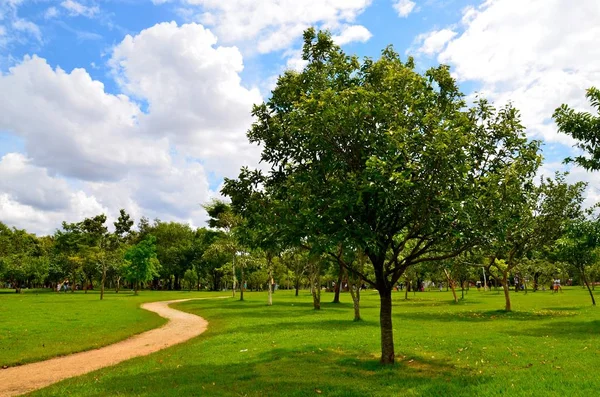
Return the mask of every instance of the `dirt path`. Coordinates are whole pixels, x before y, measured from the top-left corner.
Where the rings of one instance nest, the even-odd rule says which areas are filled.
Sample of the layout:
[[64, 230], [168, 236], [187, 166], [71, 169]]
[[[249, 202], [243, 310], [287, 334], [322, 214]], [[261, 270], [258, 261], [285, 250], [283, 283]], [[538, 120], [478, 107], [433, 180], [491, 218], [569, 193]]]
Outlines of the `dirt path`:
[[[156, 313], [170, 321], [162, 327], [139, 334], [123, 341], [94, 350], [77, 353], [40, 362], [0, 370], [0, 396], [13, 396], [26, 393], [52, 384], [65, 379], [81, 375], [104, 367], [111, 366], [134, 357], [143, 356], [188, 340], [202, 333], [207, 329], [208, 322], [198, 316], [170, 308], [169, 304], [186, 301], [194, 299], [182, 299], [141, 304], [142, 308]], [[202, 299], [214, 299], [212, 298], [198, 298]]]

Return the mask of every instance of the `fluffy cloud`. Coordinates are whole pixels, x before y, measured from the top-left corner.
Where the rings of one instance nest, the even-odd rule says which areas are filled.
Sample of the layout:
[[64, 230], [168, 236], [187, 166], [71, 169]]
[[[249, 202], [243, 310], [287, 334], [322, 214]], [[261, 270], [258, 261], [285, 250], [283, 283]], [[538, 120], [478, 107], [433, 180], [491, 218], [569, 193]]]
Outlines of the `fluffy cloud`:
[[580, 107], [585, 107], [584, 89], [600, 81], [600, 47], [598, 43], [600, 39], [600, 2], [593, 0], [580, 0], [575, 8], [570, 0], [532, 0], [525, 2], [518, 0], [486, 0], [479, 8], [465, 8], [460, 25], [461, 33], [449, 41], [448, 45], [439, 53], [438, 61], [452, 65], [455, 74], [460, 81], [472, 81], [480, 84], [480, 91], [500, 103], [512, 100], [522, 112], [524, 122], [533, 136], [542, 138], [549, 142], [572, 143], [566, 136], [558, 135], [549, 118], [556, 107], [565, 102]]
[[200, 227], [206, 218], [200, 204], [218, 194], [210, 189], [209, 179], [217, 181], [224, 176], [236, 176], [241, 165], [257, 165], [258, 149], [248, 144], [245, 135], [252, 119], [250, 112], [253, 104], [262, 100], [258, 90], [242, 86], [239, 74], [243, 68], [243, 58], [237, 48], [217, 46], [215, 35], [197, 24], [178, 26], [174, 23], [164, 23], [145, 30], [134, 36], [128, 36], [114, 48], [109, 64], [124, 94], [108, 94], [102, 83], [92, 79], [85, 69], [75, 69], [69, 72], [50, 66], [42, 57], [27, 57], [0, 77], [0, 92], [9, 94], [0, 96], [0, 129], [23, 139], [26, 154], [7, 153], [0, 162], [0, 220], [38, 232], [50, 233], [64, 220], [72, 221], [103, 212], [113, 219], [119, 208], [125, 208], [137, 218], [143, 215], [184, 222]]
[[449, 29], [443, 29], [438, 31], [434, 31], [420, 35], [415, 39], [415, 43], [419, 45], [417, 52], [422, 53], [428, 55], [432, 55], [437, 53], [441, 51], [449, 41], [457, 35], [457, 33]]
[[[580, 109], [586, 109], [585, 89], [600, 82], [600, 24], [600, 3], [596, 0], [579, 0], [575, 8], [571, 0], [486, 0], [478, 7], [464, 9], [462, 19], [448, 29], [435, 31], [423, 36], [424, 40], [420, 52], [427, 54], [437, 53], [438, 62], [450, 64], [459, 81], [471, 83], [485, 96], [499, 104], [511, 101], [521, 112], [522, 118], [530, 136], [545, 141], [549, 160], [540, 172], [551, 177], [556, 170], [564, 169], [561, 161], [571, 150], [572, 141], [570, 137], [558, 133], [551, 117], [553, 110], [563, 102]], [[600, 181], [595, 173], [588, 173], [578, 167], [571, 167], [570, 182], [580, 180], [589, 181], [586, 204], [595, 204], [600, 196]], [[427, 42], [427, 38], [440, 37], [439, 41]]]
[[[336, 33], [344, 29], [346, 24], [351, 24], [370, 4], [372, 0], [274, 0], [258, 1], [236, 0], [179, 0], [187, 6], [201, 6], [196, 11], [199, 21], [208, 26], [214, 26], [217, 35], [226, 42], [249, 43], [261, 53], [267, 53], [273, 51], [289, 48], [305, 29], [311, 26], [317, 25], [330, 29]], [[364, 34], [358, 38], [364, 38]]]
[[76, 69], [68, 73], [59, 68], [53, 70], [45, 60], [34, 56], [25, 58], [22, 63], [10, 69], [9, 73], [0, 77], [0, 91], [9, 95], [0, 95], [0, 129], [20, 136], [24, 139], [28, 155], [36, 165], [46, 167], [53, 173], [86, 180], [119, 179], [127, 173], [142, 169], [162, 168], [168, 163], [168, 142], [146, 138], [141, 135], [138, 125], [138, 118], [141, 113], [137, 105], [124, 96], [107, 94], [102, 83], [93, 80], [84, 69]]
[[184, 154], [201, 159], [214, 171], [230, 173], [238, 170], [240, 166], [254, 162], [258, 155], [256, 147], [248, 144], [244, 135], [251, 123], [251, 109], [253, 104], [263, 101], [257, 88], [249, 89], [242, 86], [239, 74], [243, 68], [243, 57], [236, 47], [215, 46], [217, 39], [210, 31], [197, 24], [189, 24], [179, 27], [173, 22], [159, 24], [143, 31], [135, 37], [128, 36], [115, 48], [110, 62], [121, 86], [125, 92], [148, 102], [148, 113], [139, 117], [140, 127], [148, 136], [167, 137]]
[[373, 36], [368, 29], [361, 25], [353, 25], [347, 27], [342, 30], [340, 34], [333, 37], [334, 41], [339, 45], [343, 45], [352, 42], [366, 42]]
[[393, 3], [393, 7], [397, 12], [400, 17], [407, 17], [415, 8], [416, 4], [414, 1], [408, 0], [395, 0]]
[[33, 165], [30, 160], [21, 154], [9, 153], [0, 159], [0, 219], [7, 224], [17, 226], [38, 233], [51, 233], [63, 220], [70, 221], [77, 221], [90, 216], [108, 212], [107, 208], [101, 205], [96, 198], [82, 191], [71, 188], [66, 180], [51, 176], [46, 169]]

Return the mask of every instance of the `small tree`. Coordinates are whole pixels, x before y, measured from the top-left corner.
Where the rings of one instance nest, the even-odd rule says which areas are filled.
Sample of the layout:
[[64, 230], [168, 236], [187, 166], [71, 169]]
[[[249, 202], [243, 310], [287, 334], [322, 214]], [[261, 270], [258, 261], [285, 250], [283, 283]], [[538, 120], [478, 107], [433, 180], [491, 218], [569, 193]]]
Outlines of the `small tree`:
[[594, 306], [597, 304], [589, 282], [588, 276], [589, 270], [599, 261], [600, 235], [600, 221], [596, 220], [595, 221], [582, 219], [578, 219], [569, 223], [563, 236], [555, 243], [555, 254], [557, 259], [570, 265], [578, 271], [584, 284], [587, 288]]
[[158, 276], [158, 272], [160, 264], [156, 256], [156, 238], [149, 234], [145, 239], [130, 248], [125, 254], [125, 258], [128, 262], [126, 269], [126, 277], [134, 286], [134, 294], [137, 295], [141, 284], [142, 283], [152, 280], [153, 277]]

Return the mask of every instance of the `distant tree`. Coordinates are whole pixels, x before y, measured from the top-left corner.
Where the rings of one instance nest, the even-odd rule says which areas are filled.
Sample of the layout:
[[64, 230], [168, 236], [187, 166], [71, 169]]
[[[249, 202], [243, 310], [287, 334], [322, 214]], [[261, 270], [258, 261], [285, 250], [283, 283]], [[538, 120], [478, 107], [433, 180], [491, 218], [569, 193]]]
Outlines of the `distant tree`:
[[0, 277], [10, 283], [16, 292], [21, 292], [23, 287], [26, 287], [31, 281], [38, 282], [43, 281], [48, 273], [48, 258], [41, 248], [38, 240], [35, 235], [27, 233], [26, 231], [14, 228], [12, 230], [0, 222]]
[[563, 236], [555, 243], [555, 253], [556, 259], [568, 264], [578, 271], [584, 284], [587, 288], [594, 307], [596, 303], [589, 280], [589, 274], [600, 258], [600, 220], [577, 219], [569, 223], [565, 229]]
[[[232, 296], [235, 296], [237, 280], [236, 275], [236, 259], [237, 253], [243, 249], [236, 234], [237, 228], [242, 222], [241, 217], [233, 211], [230, 204], [220, 200], [214, 200], [203, 206], [209, 216], [208, 224], [212, 228], [220, 230], [223, 232], [218, 239], [213, 242], [211, 250], [216, 250], [232, 258], [228, 262], [230, 266], [232, 278]], [[241, 284], [245, 283], [244, 276], [244, 270], [242, 266], [241, 271]], [[243, 293], [243, 287], [240, 290], [240, 300], [244, 300]]]
[[153, 279], [153, 277], [158, 276], [158, 271], [160, 267], [160, 263], [157, 258], [156, 253], [156, 238], [149, 234], [145, 239], [128, 249], [125, 255], [125, 259], [128, 261], [126, 269], [126, 277], [134, 286], [134, 292], [136, 296], [142, 284]]
[[583, 151], [585, 155], [578, 156], [574, 158], [567, 158], [566, 161], [575, 163], [588, 170], [595, 171], [600, 170], [600, 90], [594, 87], [592, 87], [587, 90], [586, 96], [597, 115], [586, 112], [578, 112], [564, 104], [555, 110], [553, 117], [558, 127], [559, 131], [569, 135], [579, 142], [574, 146]]
[[198, 281], [198, 276], [195, 270], [193, 269], [187, 269], [185, 273], [183, 279], [184, 282], [187, 287], [188, 291], [192, 291], [191, 290]]
[[538, 186], [530, 186], [509, 191], [511, 205], [502, 209], [494, 229], [496, 233], [491, 248], [492, 255], [490, 260], [491, 266], [496, 268], [501, 275], [500, 281], [503, 287], [505, 296], [505, 311], [512, 311], [509, 289], [509, 276], [531, 253], [552, 246], [557, 239], [561, 237], [565, 227], [570, 220], [577, 219], [582, 213], [583, 191], [586, 185], [584, 183], [568, 184], [563, 174], [557, 174], [555, 179], [547, 178], [543, 179]]
[[168, 281], [169, 289], [173, 289], [177, 290], [181, 289], [181, 281], [186, 271], [192, 267], [193, 242], [195, 236], [195, 232], [189, 225], [175, 222], [163, 222], [155, 220], [150, 231], [152, 235], [156, 237], [156, 247], [157, 257], [161, 264], [161, 268], [160, 275], [162, 279]]
[[129, 215], [124, 209], [120, 209], [120, 214], [117, 220], [113, 223], [115, 228], [114, 235], [118, 237], [122, 241], [128, 241], [132, 235], [132, 229], [134, 222]]

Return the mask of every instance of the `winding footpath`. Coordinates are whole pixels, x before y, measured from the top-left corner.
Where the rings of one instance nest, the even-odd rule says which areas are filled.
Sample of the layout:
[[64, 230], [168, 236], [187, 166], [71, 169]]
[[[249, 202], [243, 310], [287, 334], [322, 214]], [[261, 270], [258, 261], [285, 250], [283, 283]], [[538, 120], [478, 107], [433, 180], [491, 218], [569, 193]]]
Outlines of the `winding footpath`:
[[169, 304], [198, 299], [216, 299], [214, 298], [196, 298], [147, 303], [140, 305], [143, 309], [154, 312], [170, 321], [163, 326], [134, 336], [126, 340], [94, 350], [77, 353], [48, 360], [0, 370], [0, 396], [13, 396], [22, 394], [42, 388], [65, 379], [85, 374], [106, 367], [111, 366], [135, 357], [144, 356], [188, 340], [201, 334], [207, 329], [208, 322], [201, 317], [170, 308]]

